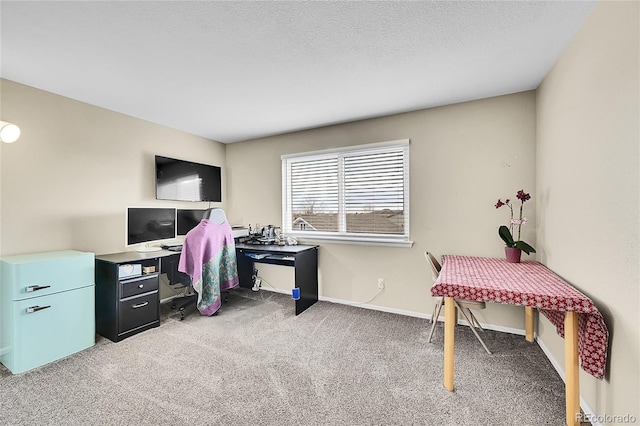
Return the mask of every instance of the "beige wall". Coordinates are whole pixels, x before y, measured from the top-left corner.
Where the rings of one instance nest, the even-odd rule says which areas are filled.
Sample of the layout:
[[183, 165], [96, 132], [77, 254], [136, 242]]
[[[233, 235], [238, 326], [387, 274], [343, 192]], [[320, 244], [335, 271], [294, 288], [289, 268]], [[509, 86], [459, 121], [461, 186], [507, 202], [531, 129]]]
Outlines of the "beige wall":
[[[411, 139], [411, 248], [322, 243], [320, 251], [321, 297], [354, 303], [366, 301], [377, 292], [377, 277], [386, 278], [386, 289], [368, 304], [383, 309], [418, 315], [429, 314], [433, 304], [428, 292], [430, 277], [422, 253], [503, 256], [503, 246], [495, 229], [507, 221], [507, 211], [493, 208], [498, 197], [512, 197], [523, 188], [535, 197], [524, 209], [529, 221], [523, 230], [523, 239], [538, 248], [538, 259], [593, 298], [604, 313], [611, 332], [612, 349], [607, 380], [600, 382], [582, 373], [582, 396], [597, 415], [638, 414], [639, 219], [638, 86], [638, 2], [598, 4], [539, 90], [227, 145], [221, 144], [1, 79], [1, 118], [19, 124], [24, 134], [15, 145], [0, 144], [0, 255], [73, 248], [101, 253], [124, 251], [124, 207], [132, 205], [195, 207], [191, 204], [154, 200], [153, 154], [159, 154], [223, 166], [223, 204], [232, 223], [281, 225], [281, 155], [293, 153], [406, 138]], [[479, 321], [508, 329], [524, 329], [521, 308], [490, 304]], [[545, 319], [539, 319], [538, 330], [541, 345], [562, 365], [562, 341]], [[260, 265], [261, 275], [280, 290], [292, 288], [292, 269]]]
[[[227, 194], [224, 189], [225, 145], [9, 81], [1, 79], [1, 118], [20, 125], [22, 137], [14, 144], [0, 144], [0, 168], [1, 228], [0, 255], [67, 249], [85, 250], [100, 254], [125, 250], [125, 210], [127, 206], [161, 206], [195, 208], [207, 208], [208, 203], [184, 203], [155, 200], [154, 154], [223, 166], [223, 202]], [[225, 202], [213, 204], [225, 206]]]
[[[523, 188], [535, 195], [535, 93], [528, 92], [465, 103], [227, 145], [228, 187], [231, 200], [229, 214], [236, 222], [281, 225], [281, 155], [336, 147], [410, 138], [410, 204], [412, 248], [320, 243], [319, 260], [321, 297], [351, 302], [365, 302], [377, 292], [377, 277], [386, 280], [386, 289], [370, 303], [380, 308], [416, 314], [431, 314], [433, 303], [428, 291], [431, 276], [422, 253], [427, 249], [439, 256], [450, 253], [486, 256], [504, 256], [503, 245], [497, 234], [497, 227], [508, 220], [507, 211], [494, 209], [498, 197], [515, 197], [516, 191]], [[479, 316], [481, 322], [519, 329], [524, 329], [522, 309], [508, 306], [492, 305]], [[290, 289], [293, 285], [291, 273], [284, 268], [259, 265], [260, 275], [279, 289]], [[525, 208], [530, 221], [523, 230], [523, 238], [535, 246], [535, 202]]]
[[[540, 260], [594, 300], [603, 313], [610, 332], [611, 355], [606, 379], [600, 382], [582, 371], [580, 378], [582, 397], [596, 414], [603, 416], [633, 414], [640, 421], [638, 384], [639, 380], [639, 288], [640, 284], [639, 127], [639, 2], [600, 2], [593, 11], [537, 91], [537, 200], [538, 227], [537, 240]], [[547, 319], [539, 319], [539, 333], [541, 342], [563, 366], [563, 343]]]

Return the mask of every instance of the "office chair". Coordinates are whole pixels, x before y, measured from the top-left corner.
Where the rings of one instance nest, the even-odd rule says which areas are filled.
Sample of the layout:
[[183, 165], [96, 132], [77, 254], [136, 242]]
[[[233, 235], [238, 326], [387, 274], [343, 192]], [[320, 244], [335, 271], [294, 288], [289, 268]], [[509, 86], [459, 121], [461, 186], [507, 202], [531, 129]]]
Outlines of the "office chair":
[[[185, 312], [186, 308], [193, 305], [195, 307], [198, 299], [198, 295], [193, 289], [191, 285], [191, 279], [185, 274], [179, 273], [188, 277], [189, 283], [183, 286], [187, 289], [187, 293], [183, 295], [175, 297], [170, 301], [172, 302], [171, 309], [178, 309], [180, 317], [180, 321], [184, 320], [186, 314]], [[229, 298], [229, 290], [224, 290], [219, 293], [224, 303], [228, 302]]]
[[176, 297], [171, 300], [171, 310], [178, 309], [180, 317], [180, 321], [184, 320], [186, 314], [185, 313], [186, 308], [192, 305], [195, 306], [198, 298], [198, 294], [192, 289], [191, 284], [191, 279], [185, 274], [178, 272], [180, 274], [185, 275], [188, 282], [179, 281], [185, 289], [186, 294]]
[[179, 261], [178, 256], [168, 256], [162, 258], [160, 264], [160, 271], [162, 274], [166, 274], [169, 286], [173, 289], [183, 289], [183, 293], [174, 297], [171, 301], [171, 310], [178, 308], [180, 311], [180, 320], [184, 319], [186, 307], [193, 303], [194, 305], [197, 300], [197, 296], [187, 292], [187, 290], [191, 285], [191, 278], [186, 274], [178, 271], [178, 265]]
[[[187, 274], [176, 270], [177, 278], [170, 278], [170, 281], [175, 284], [181, 284], [185, 288], [186, 294], [173, 298], [172, 301], [171, 309], [179, 309], [180, 321], [184, 320], [186, 308], [192, 305], [195, 306], [198, 300], [198, 293], [193, 289], [191, 277]], [[223, 209], [217, 208], [210, 208], [212, 209], [207, 209], [203, 215], [203, 219], [209, 220], [218, 224], [222, 224], [227, 221], [226, 215]], [[229, 290], [220, 290], [220, 296], [223, 302], [228, 302], [229, 296]]]
[[[472, 331], [476, 337], [480, 342], [487, 353], [491, 355], [491, 352], [488, 348], [476, 330], [476, 326], [481, 330], [483, 330], [477, 319], [470, 309], [485, 309], [486, 305], [485, 302], [458, 299], [454, 299], [454, 302], [459, 312], [463, 315]], [[444, 302], [444, 297], [436, 297], [436, 302], [432, 316], [432, 326], [429, 334], [428, 341], [430, 344], [439, 315]], [[433, 282], [434, 284], [439, 275], [442, 267], [432, 254], [427, 251], [423, 253], [431, 268]]]

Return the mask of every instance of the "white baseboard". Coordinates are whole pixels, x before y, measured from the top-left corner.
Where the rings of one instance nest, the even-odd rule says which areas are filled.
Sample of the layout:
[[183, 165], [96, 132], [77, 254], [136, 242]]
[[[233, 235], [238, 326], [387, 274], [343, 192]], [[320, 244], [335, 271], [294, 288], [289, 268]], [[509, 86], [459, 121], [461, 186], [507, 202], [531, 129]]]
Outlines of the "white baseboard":
[[431, 315], [409, 311], [392, 308], [388, 308], [375, 305], [367, 304], [363, 304], [355, 302], [345, 300], [326, 297], [320, 296], [318, 300], [334, 303], [346, 305], [379, 311], [397, 314], [414, 317], [429, 319], [431, 318]]
[[[566, 383], [566, 376], [562, 361], [558, 361], [540, 339], [536, 336], [535, 340], [546, 356], [551, 363], [554, 368], [564, 382]], [[597, 414], [594, 412], [581, 395], [580, 398], [580, 406], [586, 418], [591, 420], [592, 426], [602, 426], [602, 423], [597, 421]]]
[[[379, 311], [403, 315], [431, 320], [432, 315], [423, 313], [379, 306], [367, 304], [362, 304], [345, 300], [325, 297], [319, 297], [319, 300], [335, 303], [359, 307]], [[481, 325], [484, 329], [502, 332], [524, 336], [526, 334], [524, 329], [520, 329], [481, 323]], [[465, 325], [469, 324], [463, 319], [459, 319], [458, 324]]]

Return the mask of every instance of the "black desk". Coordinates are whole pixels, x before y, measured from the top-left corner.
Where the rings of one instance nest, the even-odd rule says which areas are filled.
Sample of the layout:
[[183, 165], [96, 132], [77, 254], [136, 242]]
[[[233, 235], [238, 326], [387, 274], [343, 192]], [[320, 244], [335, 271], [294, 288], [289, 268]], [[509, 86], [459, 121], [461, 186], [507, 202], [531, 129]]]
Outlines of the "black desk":
[[318, 299], [318, 285], [317, 260], [318, 246], [301, 245], [289, 246], [267, 245], [255, 245], [239, 243], [236, 247], [238, 274], [241, 288], [253, 288], [252, 276], [255, 263], [262, 263], [295, 267], [295, 287], [300, 289], [300, 299], [295, 302], [295, 315], [299, 314], [315, 303]]
[[[176, 271], [180, 253], [163, 250], [149, 253], [128, 252], [116, 253], [95, 256], [95, 299], [96, 331], [101, 335], [115, 342], [149, 329], [160, 325], [159, 273], [167, 273], [170, 283], [183, 282], [189, 283], [189, 276]], [[142, 267], [154, 267], [154, 272], [133, 277], [119, 278], [119, 267], [129, 264], [138, 264]]]

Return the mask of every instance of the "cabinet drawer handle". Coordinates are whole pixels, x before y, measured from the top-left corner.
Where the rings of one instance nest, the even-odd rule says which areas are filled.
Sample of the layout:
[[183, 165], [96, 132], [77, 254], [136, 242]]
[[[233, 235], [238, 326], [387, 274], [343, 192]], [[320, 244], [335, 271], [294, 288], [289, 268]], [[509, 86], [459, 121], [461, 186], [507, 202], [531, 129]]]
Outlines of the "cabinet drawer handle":
[[52, 287], [50, 285], [42, 286], [37, 285], [33, 285], [31, 286], [27, 286], [26, 288], [26, 292], [32, 292], [44, 289]]
[[138, 287], [139, 288], [141, 289], [145, 286], [143, 284], [139, 284]]
[[149, 302], [147, 301], [145, 302], [140, 304], [134, 305], [131, 307], [135, 309], [142, 307], [143, 307], [149, 304]]
[[48, 306], [32, 306], [27, 308], [26, 311], [28, 313], [32, 313], [52, 307], [50, 305]]

